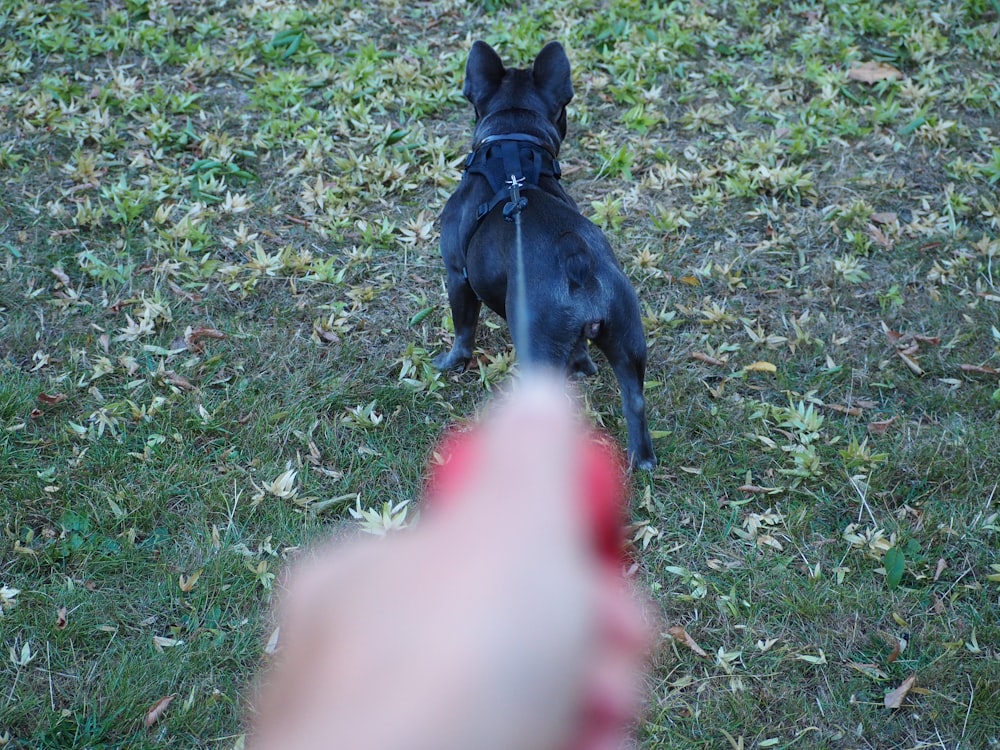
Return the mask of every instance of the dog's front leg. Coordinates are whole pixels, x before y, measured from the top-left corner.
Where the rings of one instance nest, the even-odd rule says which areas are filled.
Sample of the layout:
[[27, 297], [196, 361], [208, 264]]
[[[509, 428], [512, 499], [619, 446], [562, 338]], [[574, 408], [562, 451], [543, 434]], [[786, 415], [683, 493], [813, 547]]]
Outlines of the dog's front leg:
[[448, 296], [452, 313], [455, 336], [454, 343], [449, 353], [440, 355], [433, 360], [433, 364], [440, 370], [464, 370], [472, 356], [478, 319], [482, 304], [463, 274], [448, 269]]

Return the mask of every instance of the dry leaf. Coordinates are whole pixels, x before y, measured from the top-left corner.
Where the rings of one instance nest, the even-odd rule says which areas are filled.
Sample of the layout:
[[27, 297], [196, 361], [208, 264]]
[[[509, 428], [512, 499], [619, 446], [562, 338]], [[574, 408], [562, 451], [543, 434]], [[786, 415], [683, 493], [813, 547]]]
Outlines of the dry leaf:
[[278, 650], [280, 634], [280, 626], [276, 626], [272, 632], [264, 648], [264, 653], [267, 655], [273, 655]]
[[50, 395], [45, 393], [41, 393], [37, 396], [38, 401], [46, 405], [56, 405], [66, 400], [67, 396], [64, 394], [60, 394]]
[[225, 339], [225, 334], [213, 328], [208, 328], [204, 327], [194, 328], [189, 328], [185, 331], [184, 342], [188, 349], [196, 353], [202, 352], [205, 346], [201, 343], [201, 339]]
[[824, 407], [847, 415], [856, 417], [862, 415], [862, 409], [855, 407], [850, 407], [839, 404], [823, 404]]
[[897, 354], [914, 374], [920, 376], [924, 374], [924, 371], [915, 360], [911, 358], [910, 354], [914, 353], [916, 347], [912, 347], [910, 352], [904, 351], [897, 351]]
[[196, 342], [200, 339], [204, 338], [217, 339], [225, 339], [225, 333], [213, 328], [200, 327], [198, 328], [193, 328], [185, 334], [186, 341], [192, 342]]
[[62, 630], [66, 628], [68, 623], [68, 609], [64, 606], [57, 609], [56, 629]]
[[892, 249], [896, 241], [885, 235], [879, 227], [874, 224], [870, 224], [868, 227], [868, 232], [875, 244], [879, 247], [886, 250]]
[[891, 65], [885, 63], [874, 61], [867, 61], [850, 69], [847, 74], [847, 79], [869, 84], [873, 84], [883, 80], [902, 79], [903, 75], [898, 69]]
[[180, 575], [178, 583], [182, 592], [187, 593], [193, 590], [203, 571], [201, 568], [190, 576]]
[[897, 419], [897, 417], [893, 417], [887, 420], [878, 421], [869, 423], [867, 427], [868, 431], [873, 434], [882, 434], [886, 433], [888, 429]]
[[168, 648], [180, 646], [184, 644], [184, 640], [160, 636], [155, 636], [152, 638], [154, 647], [158, 652], [162, 652], [164, 648]]
[[682, 626], [674, 626], [668, 629], [669, 635], [677, 641], [685, 645], [696, 654], [703, 657], [709, 656], [686, 631]]
[[895, 689], [886, 694], [884, 698], [884, 704], [887, 709], [895, 709], [900, 707], [905, 697], [914, 686], [916, 675], [914, 674], [907, 678]]
[[169, 370], [163, 373], [163, 379], [165, 383], [176, 386], [184, 390], [194, 390], [195, 386], [184, 376], [179, 374], [172, 370]]
[[891, 342], [896, 342], [903, 338], [903, 334], [897, 331], [888, 328], [883, 321], [882, 326], [883, 330], [887, 337]]
[[939, 345], [941, 341], [940, 337], [927, 336], [918, 334], [914, 335], [914, 339], [918, 342], [933, 346]]
[[62, 284], [67, 287], [71, 286], [70, 285], [70, 280], [67, 274], [60, 267], [55, 267], [49, 270], [51, 274]]
[[972, 365], [966, 364], [960, 365], [960, 369], [965, 372], [994, 375], [1000, 374], [1000, 370], [987, 366]]
[[691, 354], [691, 358], [714, 366], [723, 366], [727, 363], [725, 360], [721, 360], [701, 352], [695, 352]]
[[758, 361], [744, 367], [744, 371], [751, 372], [757, 372], [776, 373], [777, 369], [775, 365], [766, 361]]
[[893, 639], [895, 642], [892, 650], [890, 654], [887, 659], [887, 662], [891, 664], [897, 660], [902, 650], [902, 642], [898, 639]]
[[847, 662], [848, 666], [875, 680], [879, 681], [888, 679], [888, 675], [874, 663], [869, 663]]
[[898, 221], [898, 215], [894, 212], [877, 212], [870, 215], [869, 219], [876, 224], [882, 224], [882, 225], [894, 223]]
[[767, 487], [749, 484], [745, 484], [738, 487], [738, 490], [744, 492], [752, 494], [777, 494], [783, 491], [781, 488]]
[[143, 722], [145, 728], [151, 728], [162, 716], [174, 698], [173, 694], [160, 699], [153, 704], [147, 712]]
[[701, 282], [696, 276], [681, 276], [678, 280], [683, 283], [690, 286], [700, 286]]
[[935, 573], [933, 577], [933, 581], [938, 581], [940, 577], [944, 570], [948, 567], [946, 561], [942, 558], [937, 561]]

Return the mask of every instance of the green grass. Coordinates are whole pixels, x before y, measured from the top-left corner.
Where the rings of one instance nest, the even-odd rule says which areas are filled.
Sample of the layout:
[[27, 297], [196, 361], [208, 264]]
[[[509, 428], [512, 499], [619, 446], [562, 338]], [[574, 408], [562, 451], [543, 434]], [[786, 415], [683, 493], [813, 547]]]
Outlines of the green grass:
[[[994, 0], [872, 2], [613, 2], [596, 12], [586, 2], [382, 3], [376, 10], [348, 3], [0, 2], [0, 589], [0, 745], [19, 748], [240, 747], [248, 683], [264, 657], [273, 578], [301, 545], [359, 522], [359, 514], [418, 500], [427, 457], [447, 424], [473, 416], [509, 371], [509, 334], [489, 316], [479, 339], [479, 365], [464, 375], [437, 374], [428, 363], [451, 336], [434, 220], [459, 176], [473, 114], [460, 95], [467, 38], [484, 38], [522, 64], [554, 37], [569, 48], [576, 92], [562, 158], [568, 190], [608, 234], [641, 296], [650, 351], [647, 394], [661, 468], [633, 482], [637, 578], [663, 616], [640, 741], [642, 748], [984, 748], [1000, 746], [1000, 266], [997, 119], [1000, 115], [1000, 8]], [[624, 435], [615, 381], [606, 367], [584, 387], [592, 415], [619, 439]], [[892, 65], [902, 75], [870, 84], [848, 79], [848, 69], [868, 60]], [[176, 698], [153, 729], [142, 728], [147, 709], [167, 694]], [[900, 709], [886, 709], [883, 697], [916, 674]], [[708, 656], [666, 634], [680, 625]]]

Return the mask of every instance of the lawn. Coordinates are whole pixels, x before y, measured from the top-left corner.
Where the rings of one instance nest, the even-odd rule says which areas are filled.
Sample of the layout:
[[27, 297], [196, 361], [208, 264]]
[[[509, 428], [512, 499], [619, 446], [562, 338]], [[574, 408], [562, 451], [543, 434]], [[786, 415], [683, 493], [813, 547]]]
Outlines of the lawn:
[[[470, 42], [481, 37], [523, 65], [551, 38], [564, 42], [575, 70], [562, 180], [588, 216], [603, 227], [640, 296], [650, 354], [646, 391], [660, 467], [631, 481], [632, 579], [663, 614], [638, 745], [643, 748], [1000, 748], [1000, 4], [996, 0], [789, 2], [754, 0], [463, 2], [80, 0], [0, 0], [0, 746], [19, 748], [241, 748], [250, 678], [269, 657], [268, 605], [287, 562], [309, 541], [348, 529], [384, 534], [417, 522], [422, 474], [442, 429], [475, 415], [515, 369], [508, 332], [499, 317], [484, 316], [476, 359], [465, 374], [437, 373], [429, 363], [453, 335], [437, 246], [437, 215], [460, 176], [473, 116], [460, 91]], [[591, 419], [625, 440], [616, 381], [600, 357], [601, 373], [581, 385]], [[149, 709], [173, 695], [154, 723]]]

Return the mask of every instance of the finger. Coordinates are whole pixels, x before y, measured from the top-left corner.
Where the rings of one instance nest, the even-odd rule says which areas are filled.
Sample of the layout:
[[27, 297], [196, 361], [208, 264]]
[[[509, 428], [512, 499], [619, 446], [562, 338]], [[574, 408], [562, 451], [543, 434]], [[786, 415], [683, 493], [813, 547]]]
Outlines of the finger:
[[508, 515], [530, 520], [547, 528], [569, 520], [574, 521], [573, 504], [581, 493], [579, 463], [584, 429], [566, 390], [564, 381], [548, 375], [537, 374], [526, 381], [487, 417], [483, 424], [485, 461], [482, 477], [484, 496]]

